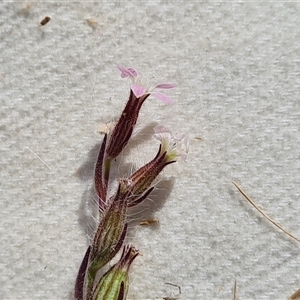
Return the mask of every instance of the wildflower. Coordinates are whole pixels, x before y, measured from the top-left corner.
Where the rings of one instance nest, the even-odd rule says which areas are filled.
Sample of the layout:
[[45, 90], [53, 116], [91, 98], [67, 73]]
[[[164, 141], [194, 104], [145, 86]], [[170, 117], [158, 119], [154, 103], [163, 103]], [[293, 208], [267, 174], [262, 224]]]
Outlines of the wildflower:
[[175, 84], [164, 83], [153, 86], [144, 83], [144, 81], [135, 69], [116, 66], [121, 72], [121, 78], [129, 77], [132, 81], [129, 98], [116, 125], [110, 134], [106, 133], [100, 148], [95, 167], [94, 178], [94, 186], [99, 199], [99, 211], [101, 219], [92, 242], [88, 247], [78, 272], [75, 285], [75, 300], [125, 300], [128, 292], [129, 283], [129, 270], [132, 263], [139, 253], [133, 246], [125, 246], [122, 253], [120, 260], [101, 277], [98, 271], [110, 262], [120, 250], [126, 236], [128, 224], [126, 215], [127, 207], [136, 205], [148, 197], [154, 188], [152, 184], [161, 171], [169, 164], [174, 163], [180, 157], [186, 161], [188, 149], [188, 136], [182, 135], [173, 137], [170, 131], [166, 127], [160, 126], [156, 127], [154, 137], [161, 143], [154, 159], [127, 178], [120, 179], [116, 194], [107, 200], [107, 193], [109, 182], [111, 163], [122, 151], [127, 144], [131, 136], [141, 108], [145, 100], [151, 95], [168, 104], [173, 104], [172, 99], [160, 90], [175, 88]]
[[119, 119], [111, 134], [107, 147], [106, 152], [106, 159], [112, 160], [118, 156], [127, 144], [132, 134], [134, 127], [136, 124], [141, 107], [145, 100], [148, 98], [149, 94], [139, 98], [135, 96], [135, 95], [131, 89], [129, 98], [127, 103], [121, 114]]
[[155, 90], [160, 89], [171, 89], [177, 86], [174, 84], [168, 83], [164, 83], [153, 86], [148, 87], [144, 85], [143, 80], [138, 74], [138, 72], [134, 69], [130, 67], [128, 68], [118, 65], [117, 67], [121, 72], [121, 77], [123, 78], [128, 77], [132, 80], [131, 89], [136, 97], [139, 98], [143, 96], [151, 94], [157, 98], [158, 99], [168, 104], [172, 104], [174, 102], [173, 101], [170, 97], [163, 93]]
[[154, 133], [155, 131], [154, 138], [155, 138], [160, 141], [162, 146], [161, 151], [163, 152], [167, 151], [167, 160], [171, 160], [176, 159], [179, 157], [184, 161], [186, 161], [188, 152], [189, 150], [189, 140], [188, 135], [184, 134], [182, 134], [172, 135], [172, 134], [171, 130], [164, 126], [159, 125], [154, 128]]
[[[106, 201], [106, 194], [111, 164], [112, 160], [118, 156], [127, 144], [131, 136], [137, 121], [140, 110], [144, 102], [151, 94], [166, 103], [170, 104], [174, 102], [165, 94], [159, 91], [153, 91], [159, 89], [170, 89], [176, 86], [173, 84], [167, 83], [159, 84], [153, 87], [148, 88], [143, 85], [141, 79], [138, 75], [137, 71], [132, 68], [126, 68], [122, 66], [117, 66], [120, 71], [123, 78], [128, 77], [132, 79], [133, 83], [131, 86], [129, 98], [125, 107], [123, 110], [121, 115], [109, 138], [107, 145], [101, 148], [95, 172], [95, 185], [97, 193], [99, 197], [99, 207], [101, 210], [101, 201], [105, 203]], [[105, 147], [105, 153], [102, 151]], [[102, 145], [106, 143], [106, 140]]]
[[142, 85], [140, 78], [138, 75], [137, 71], [132, 68], [125, 68], [121, 66], [117, 66], [121, 73], [121, 77], [128, 77], [132, 79], [134, 83], [131, 86], [130, 94], [129, 99], [122, 113], [120, 118], [115, 127], [111, 135], [106, 151], [106, 156], [110, 159], [117, 157], [126, 145], [132, 134], [133, 129], [136, 124], [139, 112], [144, 101], [152, 94], [157, 98], [169, 104], [174, 102], [167, 95], [161, 92], [155, 92], [154, 89], [170, 89], [175, 87], [175, 85], [167, 83], [159, 84], [153, 87], [148, 88]]
[[128, 292], [129, 284], [129, 269], [133, 261], [139, 254], [137, 250], [132, 246], [127, 245], [123, 249], [121, 257], [118, 263], [117, 263], [102, 277], [97, 285], [95, 290], [93, 294], [93, 300], [101, 300], [105, 299], [116, 300], [125, 300]]
[[118, 180], [123, 184], [121, 188], [121, 193], [130, 191], [131, 195], [128, 200], [128, 205], [133, 206], [141, 202], [148, 197], [148, 196], [152, 191], [155, 188], [150, 186], [152, 183], [162, 170], [168, 165], [175, 162], [180, 156], [185, 162], [189, 148], [189, 140], [186, 135], [182, 135], [172, 136], [171, 131], [167, 128], [163, 126], [158, 126], [154, 128], [155, 134], [153, 136], [161, 142], [158, 152], [154, 159], [142, 167], [130, 176], [130, 177], [123, 179]]

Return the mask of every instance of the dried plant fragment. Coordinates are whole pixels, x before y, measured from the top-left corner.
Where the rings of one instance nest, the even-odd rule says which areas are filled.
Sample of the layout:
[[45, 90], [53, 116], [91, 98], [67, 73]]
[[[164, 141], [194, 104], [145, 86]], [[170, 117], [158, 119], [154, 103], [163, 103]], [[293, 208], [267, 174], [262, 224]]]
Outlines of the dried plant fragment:
[[181, 292], [181, 287], [178, 285], [170, 283], [165, 283], [165, 284], [173, 286], [178, 288], [178, 295], [174, 297], [163, 297], [163, 300], [178, 300], [180, 298]]
[[93, 28], [91, 29], [96, 29], [98, 25], [99, 25], [97, 21], [93, 19], [86, 19], [86, 21], [89, 27]]
[[300, 299], [300, 288], [290, 296], [288, 300], [293, 300]]
[[47, 24], [51, 19], [49, 16], [48, 16], [44, 17], [44, 18], [40, 23], [41, 26], [43, 26]]
[[236, 280], [235, 280], [233, 292], [233, 300], [237, 300], [237, 285]]
[[163, 297], [163, 300], [177, 300], [180, 298], [178, 297]]
[[159, 223], [159, 220], [157, 219], [148, 219], [141, 221], [139, 224], [139, 225], [144, 226], [155, 225]]
[[117, 124], [114, 122], [108, 122], [110, 123], [103, 124], [98, 127], [98, 132], [102, 134], [107, 134], [111, 133], [114, 128], [114, 126]]
[[268, 220], [274, 225], [285, 233], [292, 238], [299, 242], [300, 242], [300, 239], [299, 239], [290, 233], [282, 227], [276, 222], [272, 219], [266, 214], [255, 204], [253, 200], [251, 200], [247, 194], [241, 189], [235, 181], [232, 181], [232, 182], [236, 187], [239, 191], [253, 207], [257, 210]]
[[46, 164], [46, 167], [49, 167], [47, 168], [51, 170], [51, 167], [39, 156], [33, 151], [29, 148], [27, 149], [34, 154], [45, 166]]

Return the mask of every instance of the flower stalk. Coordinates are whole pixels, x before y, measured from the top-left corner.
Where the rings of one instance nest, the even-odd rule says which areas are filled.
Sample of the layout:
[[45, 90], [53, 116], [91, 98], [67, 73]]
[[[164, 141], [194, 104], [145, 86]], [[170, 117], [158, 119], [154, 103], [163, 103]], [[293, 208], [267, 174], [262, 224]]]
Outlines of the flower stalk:
[[188, 148], [188, 140], [186, 136], [173, 137], [171, 133], [167, 128], [160, 126], [156, 127], [154, 137], [161, 142], [157, 154], [153, 159], [127, 178], [121, 178], [116, 192], [112, 197], [108, 197], [109, 179], [113, 160], [123, 151], [131, 137], [138, 118], [141, 107], [147, 98], [151, 95], [168, 104], [174, 103], [167, 95], [157, 90], [174, 88], [175, 84], [164, 83], [151, 87], [144, 85], [142, 79], [135, 69], [116, 66], [121, 72], [122, 79], [127, 77], [132, 80], [129, 97], [120, 117], [111, 134], [104, 136], [95, 165], [94, 176], [94, 185], [98, 200], [98, 208], [101, 219], [94, 235], [92, 243], [88, 247], [78, 272], [75, 285], [75, 300], [125, 300], [128, 290], [129, 270], [132, 263], [139, 253], [133, 246], [125, 246], [119, 261], [112, 267], [98, 280], [99, 271], [113, 259], [122, 247], [127, 231], [127, 209], [141, 202], [148, 197], [154, 188], [153, 183], [162, 170], [168, 165], [174, 163], [180, 157], [186, 159]]

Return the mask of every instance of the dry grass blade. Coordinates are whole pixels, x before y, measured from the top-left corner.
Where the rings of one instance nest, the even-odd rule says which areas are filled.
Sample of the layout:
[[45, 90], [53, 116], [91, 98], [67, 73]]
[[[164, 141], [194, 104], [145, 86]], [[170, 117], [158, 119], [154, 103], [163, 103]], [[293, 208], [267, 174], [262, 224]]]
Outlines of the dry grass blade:
[[144, 220], [139, 223], [139, 225], [143, 226], [156, 225], [160, 222], [159, 221], [158, 219], [146, 219], [148, 220]]
[[300, 299], [300, 289], [297, 290], [297, 291], [290, 296], [288, 300], [293, 300]]
[[233, 300], [237, 300], [237, 284], [235, 279], [233, 294]]
[[300, 242], [300, 239], [299, 239], [290, 233], [282, 227], [267, 215], [255, 204], [253, 200], [251, 200], [248, 196], [238, 185], [235, 181], [232, 181], [232, 182], [243, 196], [244, 196], [251, 205], [257, 210], [267, 219], [278, 228], [288, 235], [289, 236], [299, 242]]
[[28, 148], [28, 150], [36, 156], [42, 163], [48, 167], [48, 169], [52, 170], [51, 169], [51, 167], [39, 156], [33, 151], [32, 150]]

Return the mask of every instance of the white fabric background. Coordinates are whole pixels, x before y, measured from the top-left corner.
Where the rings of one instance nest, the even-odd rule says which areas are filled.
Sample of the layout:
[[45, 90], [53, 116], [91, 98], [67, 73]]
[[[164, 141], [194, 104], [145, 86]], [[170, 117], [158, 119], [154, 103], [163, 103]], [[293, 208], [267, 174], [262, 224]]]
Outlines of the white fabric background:
[[[130, 299], [159, 299], [176, 294], [177, 290], [164, 284], [169, 281], [182, 287], [181, 299], [232, 299], [234, 280], [237, 279], [239, 299], [285, 299], [300, 286], [300, 245], [272, 226], [249, 205], [230, 183], [235, 179], [266, 212], [294, 234], [300, 237], [300, 165], [299, 154], [300, 132], [300, 6], [296, 3], [214, 3], [152, 2], [61, 3], [1, 3], [0, 8], [1, 37], [0, 48], [1, 120], [0, 283], [0, 299], [71, 299], [76, 273], [87, 246], [84, 207], [90, 196], [94, 158], [101, 137], [97, 132], [98, 126], [116, 119], [128, 96], [129, 82], [120, 78], [115, 63], [134, 67], [153, 83], [176, 82], [179, 88], [169, 92], [177, 103], [170, 108], [151, 97], [142, 109], [135, 141], [136, 148], [128, 148], [126, 159], [139, 167], [156, 153], [158, 144], [146, 134], [151, 125], [158, 123], [171, 127], [176, 132], [187, 132], [192, 140], [188, 163], [179, 162], [167, 168], [162, 177], [170, 185], [165, 189], [158, 189], [154, 198], [145, 204], [145, 215], [153, 210], [152, 216], [160, 220], [159, 226], [150, 229], [131, 224], [129, 240], [144, 254], [136, 259], [131, 270]], [[85, 21], [89, 18], [96, 20], [98, 24], [94, 30]], [[48, 14], [51, 22], [40, 28], [39, 23]], [[34, 153], [44, 160], [46, 166]]]

